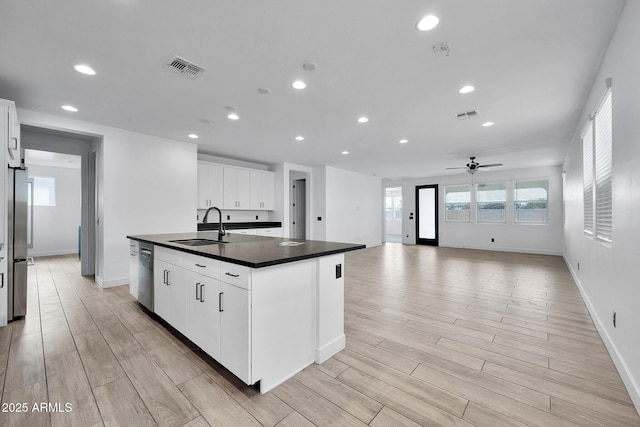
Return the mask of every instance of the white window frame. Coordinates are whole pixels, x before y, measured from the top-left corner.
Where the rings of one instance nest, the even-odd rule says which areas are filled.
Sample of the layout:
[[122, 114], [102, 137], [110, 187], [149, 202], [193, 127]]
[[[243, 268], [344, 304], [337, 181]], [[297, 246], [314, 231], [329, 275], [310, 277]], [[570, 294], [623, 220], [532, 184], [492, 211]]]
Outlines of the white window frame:
[[[548, 178], [528, 178], [526, 179], [516, 179], [513, 184], [513, 220], [515, 224], [549, 224], [549, 182]], [[543, 202], [546, 204], [545, 213], [545, 221], [528, 221], [518, 220], [518, 214], [517, 204], [522, 202]], [[519, 200], [517, 196], [518, 194], [518, 183], [527, 183], [529, 182], [545, 182], [546, 184], [545, 191], [546, 189], [546, 198], [542, 199]]]
[[[476, 184], [475, 193], [476, 223], [483, 224], [502, 224], [506, 223], [507, 219], [507, 199], [508, 195], [506, 181], [491, 181], [493, 182], [481, 183]], [[502, 221], [480, 221], [479, 216], [480, 206], [488, 203], [502, 203], [504, 212]], [[501, 185], [504, 196], [503, 199], [498, 200], [482, 201], [480, 199], [480, 187], [487, 185]]]
[[[471, 186], [468, 184], [459, 184], [455, 185], [449, 185], [444, 187], [444, 214], [445, 222], [464, 222], [469, 223], [471, 216]], [[469, 196], [468, 201], [464, 202], [447, 202], [447, 195], [450, 193], [448, 189], [458, 188], [462, 188], [465, 187], [467, 192]], [[454, 205], [465, 204], [465, 202], [468, 206], [466, 210], [467, 214], [467, 219], [450, 219], [448, 215], [449, 210], [447, 209], [448, 205]], [[451, 193], [455, 193], [452, 190]]]
[[613, 177], [613, 167], [612, 96], [610, 83], [608, 79], [608, 88], [594, 115], [590, 119], [583, 136], [583, 183], [584, 205], [584, 235], [606, 244], [612, 244], [613, 210], [612, 201], [613, 191], [612, 185]]

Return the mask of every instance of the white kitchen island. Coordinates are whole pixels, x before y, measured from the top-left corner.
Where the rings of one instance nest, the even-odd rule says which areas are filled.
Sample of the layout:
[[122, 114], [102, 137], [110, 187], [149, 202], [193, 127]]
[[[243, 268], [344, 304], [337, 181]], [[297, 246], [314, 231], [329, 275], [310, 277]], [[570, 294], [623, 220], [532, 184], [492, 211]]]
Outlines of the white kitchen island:
[[304, 241], [298, 246], [282, 246], [286, 239], [231, 234], [224, 239], [229, 242], [198, 246], [191, 246], [171, 241], [193, 239], [216, 239], [216, 232], [201, 232], [161, 235], [127, 236], [131, 239], [154, 244], [154, 312], [247, 384], [258, 384], [261, 393], [265, 393], [314, 362], [320, 364], [345, 347], [344, 324], [344, 252], [362, 248], [365, 246], [328, 242]]

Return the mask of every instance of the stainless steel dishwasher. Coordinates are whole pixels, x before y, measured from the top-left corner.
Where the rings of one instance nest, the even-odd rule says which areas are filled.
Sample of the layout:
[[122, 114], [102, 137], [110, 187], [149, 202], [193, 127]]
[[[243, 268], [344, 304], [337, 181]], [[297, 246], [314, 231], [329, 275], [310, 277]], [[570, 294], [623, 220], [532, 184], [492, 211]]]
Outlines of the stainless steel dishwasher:
[[154, 294], [153, 289], [153, 245], [145, 242], [140, 242], [139, 247], [139, 259], [138, 270], [139, 274], [138, 297], [138, 302], [151, 311], [154, 312], [153, 299]]

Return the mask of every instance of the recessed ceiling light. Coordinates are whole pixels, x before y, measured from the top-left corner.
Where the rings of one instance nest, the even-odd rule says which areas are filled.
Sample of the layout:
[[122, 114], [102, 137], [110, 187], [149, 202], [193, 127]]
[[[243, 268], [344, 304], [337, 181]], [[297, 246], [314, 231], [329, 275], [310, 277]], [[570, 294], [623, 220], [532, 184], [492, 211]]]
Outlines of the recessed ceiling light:
[[227, 117], [232, 120], [237, 120], [239, 119], [239, 115], [237, 113], [233, 112], [232, 112], [228, 114]]
[[400, 144], [404, 144], [408, 143], [408, 140], [406, 139], [403, 139], [399, 140], [399, 142]]
[[197, 139], [200, 137], [196, 134], [192, 133], [193, 134], [189, 134], [188, 137], [192, 139]]
[[261, 94], [270, 94], [271, 92], [272, 91], [268, 88], [258, 88], [258, 92]]
[[295, 137], [295, 140], [298, 141], [303, 141], [304, 139], [304, 137], [300, 135], [299, 135]]
[[357, 121], [360, 123], [366, 123], [370, 120], [365, 116], [360, 116], [362, 117], [359, 117]]
[[82, 64], [79, 64], [74, 66], [74, 69], [79, 72], [88, 75], [95, 75], [96, 73], [92, 68], [86, 65]]
[[313, 63], [304, 63], [302, 67], [303, 67], [304, 70], [308, 71], [312, 71], [316, 69], [317, 68], [317, 64]]
[[483, 127], [489, 127], [494, 125], [494, 122], [488, 121], [482, 124]]
[[292, 87], [296, 89], [302, 89], [306, 88], [306, 83], [300, 80], [297, 80], [292, 83]]
[[438, 25], [439, 21], [439, 18], [433, 15], [428, 15], [424, 17], [417, 23], [417, 28], [421, 31], [428, 31], [434, 28]]
[[346, 155], [350, 154], [349, 153], [349, 151], [345, 150], [341, 152], [341, 154]]
[[459, 93], [462, 94], [466, 94], [474, 91], [475, 89], [475, 87], [470, 85], [466, 85], [459, 89]]
[[70, 112], [78, 112], [78, 109], [70, 105], [65, 105], [61, 107], [63, 109]]

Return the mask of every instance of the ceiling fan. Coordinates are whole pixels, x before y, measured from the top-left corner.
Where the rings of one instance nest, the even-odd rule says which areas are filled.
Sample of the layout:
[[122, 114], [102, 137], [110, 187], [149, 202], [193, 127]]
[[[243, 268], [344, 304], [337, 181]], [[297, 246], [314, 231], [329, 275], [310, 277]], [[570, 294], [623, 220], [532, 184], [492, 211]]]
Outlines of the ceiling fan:
[[502, 163], [484, 164], [482, 164], [482, 165], [475, 161], [476, 156], [471, 156], [470, 158], [470, 162], [465, 165], [467, 166], [461, 167], [453, 167], [445, 168], [449, 170], [452, 169], [466, 169], [468, 173], [472, 174], [472, 175], [481, 168], [495, 167], [504, 165]]

